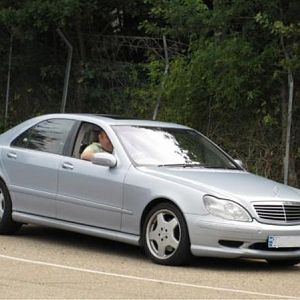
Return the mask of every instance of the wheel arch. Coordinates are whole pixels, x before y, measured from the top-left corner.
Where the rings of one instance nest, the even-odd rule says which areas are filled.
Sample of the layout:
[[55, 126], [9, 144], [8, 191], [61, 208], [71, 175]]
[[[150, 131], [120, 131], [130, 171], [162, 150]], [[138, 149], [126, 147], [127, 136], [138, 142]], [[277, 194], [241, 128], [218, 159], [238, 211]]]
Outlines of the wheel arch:
[[7, 188], [7, 185], [4, 179], [3, 180], [3, 175], [2, 177], [0, 172], [0, 180]]
[[14, 203], [13, 198], [11, 192], [9, 188], [9, 184], [5, 180], [1, 173], [0, 174], [0, 181], [5, 187], [6, 188], [9, 195], [10, 200], [12, 209], [13, 209], [13, 204], [14, 206], [13, 201]]
[[9, 191], [5, 182], [1, 176], [0, 174], [0, 182], [4, 189], [2, 192], [4, 194], [4, 198], [3, 199], [4, 205], [0, 222], [0, 234], [12, 234], [16, 232], [21, 226], [23, 224], [15, 222], [12, 218], [12, 203]]

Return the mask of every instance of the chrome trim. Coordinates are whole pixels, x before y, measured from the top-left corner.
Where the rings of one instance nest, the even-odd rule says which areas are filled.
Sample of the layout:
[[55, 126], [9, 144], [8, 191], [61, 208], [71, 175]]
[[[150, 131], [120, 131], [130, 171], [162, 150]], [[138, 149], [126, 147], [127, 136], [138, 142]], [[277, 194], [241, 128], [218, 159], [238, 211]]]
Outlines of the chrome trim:
[[90, 201], [85, 199], [81, 199], [67, 196], [59, 194], [50, 193], [45, 191], [40, 191], [23, 187], [20, 187], [11, 185], [9, 188], [10, 192], [21, 193], [28, 195], [33, 196], [44, 198], [46, 198], [53, 201], [57, 201], [65, 203], [71, 203], [75, 205], [88, 207], [105, 210], [115, 212], [121, 213], [122, 214], [133, 215], [133, 211], [117, 207], [107, 205]]
[[253, 207], [257, 215], [259, 221], [263, 223], [269, 224], [290, 225], [300, 224], [300, 202], [292, 201], [271, 201], [267, 202], [257, 202], [253, 203]]
[[133, 215], [133, 211], [132, 211], [117, 207], [94, 202], [86, 199], [82, 199], [68, 196], [59, 194], [59, 195], [56, 196], [56, 200], [61, 203], [66, 203], [75, 205], [80, 206], [86, 207], [99, 209], [108, 211], [115, 212], [123, 214]]
[[37, 197], [46, 198], [50, 200], [55, 201], [56, 199], [56, 195], [57, 194], [46, 191], [42, 191], [29, 188], [12, 185], [11, 184], [8, 188], [11, 193], [17, 193], [24, 194]]

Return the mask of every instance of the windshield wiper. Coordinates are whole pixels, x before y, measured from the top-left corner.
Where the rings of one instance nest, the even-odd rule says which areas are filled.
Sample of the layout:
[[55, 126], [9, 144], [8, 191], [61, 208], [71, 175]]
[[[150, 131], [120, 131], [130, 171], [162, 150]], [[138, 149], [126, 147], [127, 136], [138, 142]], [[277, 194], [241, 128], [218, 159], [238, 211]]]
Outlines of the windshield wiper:
[[237, 168], [235, 167], [227, 167], [215, 166], [211, 166], [207, 165], [206, 168], [217, 169], [232, 170], [237, 170]]
[[185, 164], [161, 164], [157, 166], [160, 167], [177, 167], [190, 168], [199, 167], [203, 168], [206, 167], [202, 164], [198, 163], [187, 163]]

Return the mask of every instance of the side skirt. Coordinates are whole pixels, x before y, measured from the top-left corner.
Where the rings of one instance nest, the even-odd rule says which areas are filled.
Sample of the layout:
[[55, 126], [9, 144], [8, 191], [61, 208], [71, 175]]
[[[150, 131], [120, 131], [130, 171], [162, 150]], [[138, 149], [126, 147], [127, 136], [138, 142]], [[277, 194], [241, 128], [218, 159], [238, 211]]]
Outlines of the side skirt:
[[40, 225], [60, 229], [76, 232], [84, 234], [98, 237], [112, 240], [126, 243], [134, 245], [139, 246], [140, 236], [120, 232], [106, 229], [79, 224], [69, 222], [55, 219], [18, 212], [13, 212], [12, 217], [14, 221], [22, 223], [26, 223]]

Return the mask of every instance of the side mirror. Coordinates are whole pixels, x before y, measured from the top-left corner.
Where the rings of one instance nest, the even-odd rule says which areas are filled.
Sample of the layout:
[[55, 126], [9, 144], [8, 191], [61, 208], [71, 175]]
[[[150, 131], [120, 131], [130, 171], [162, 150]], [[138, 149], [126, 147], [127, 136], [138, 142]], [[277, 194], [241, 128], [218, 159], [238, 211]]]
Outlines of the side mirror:
[[238, 159], [234, 159], [234, 162], [243, 169], [246, 170], [244, 163], [240, 160]]
[[115, 167], [117, 165], [117, 161], [116, 157], [112, 154], [106, 152], [103, 152], [99, 153], [95, 153], [92, 158], [91, 161], [92, 163], [97, 165], [104, 166], [111, 168]]

